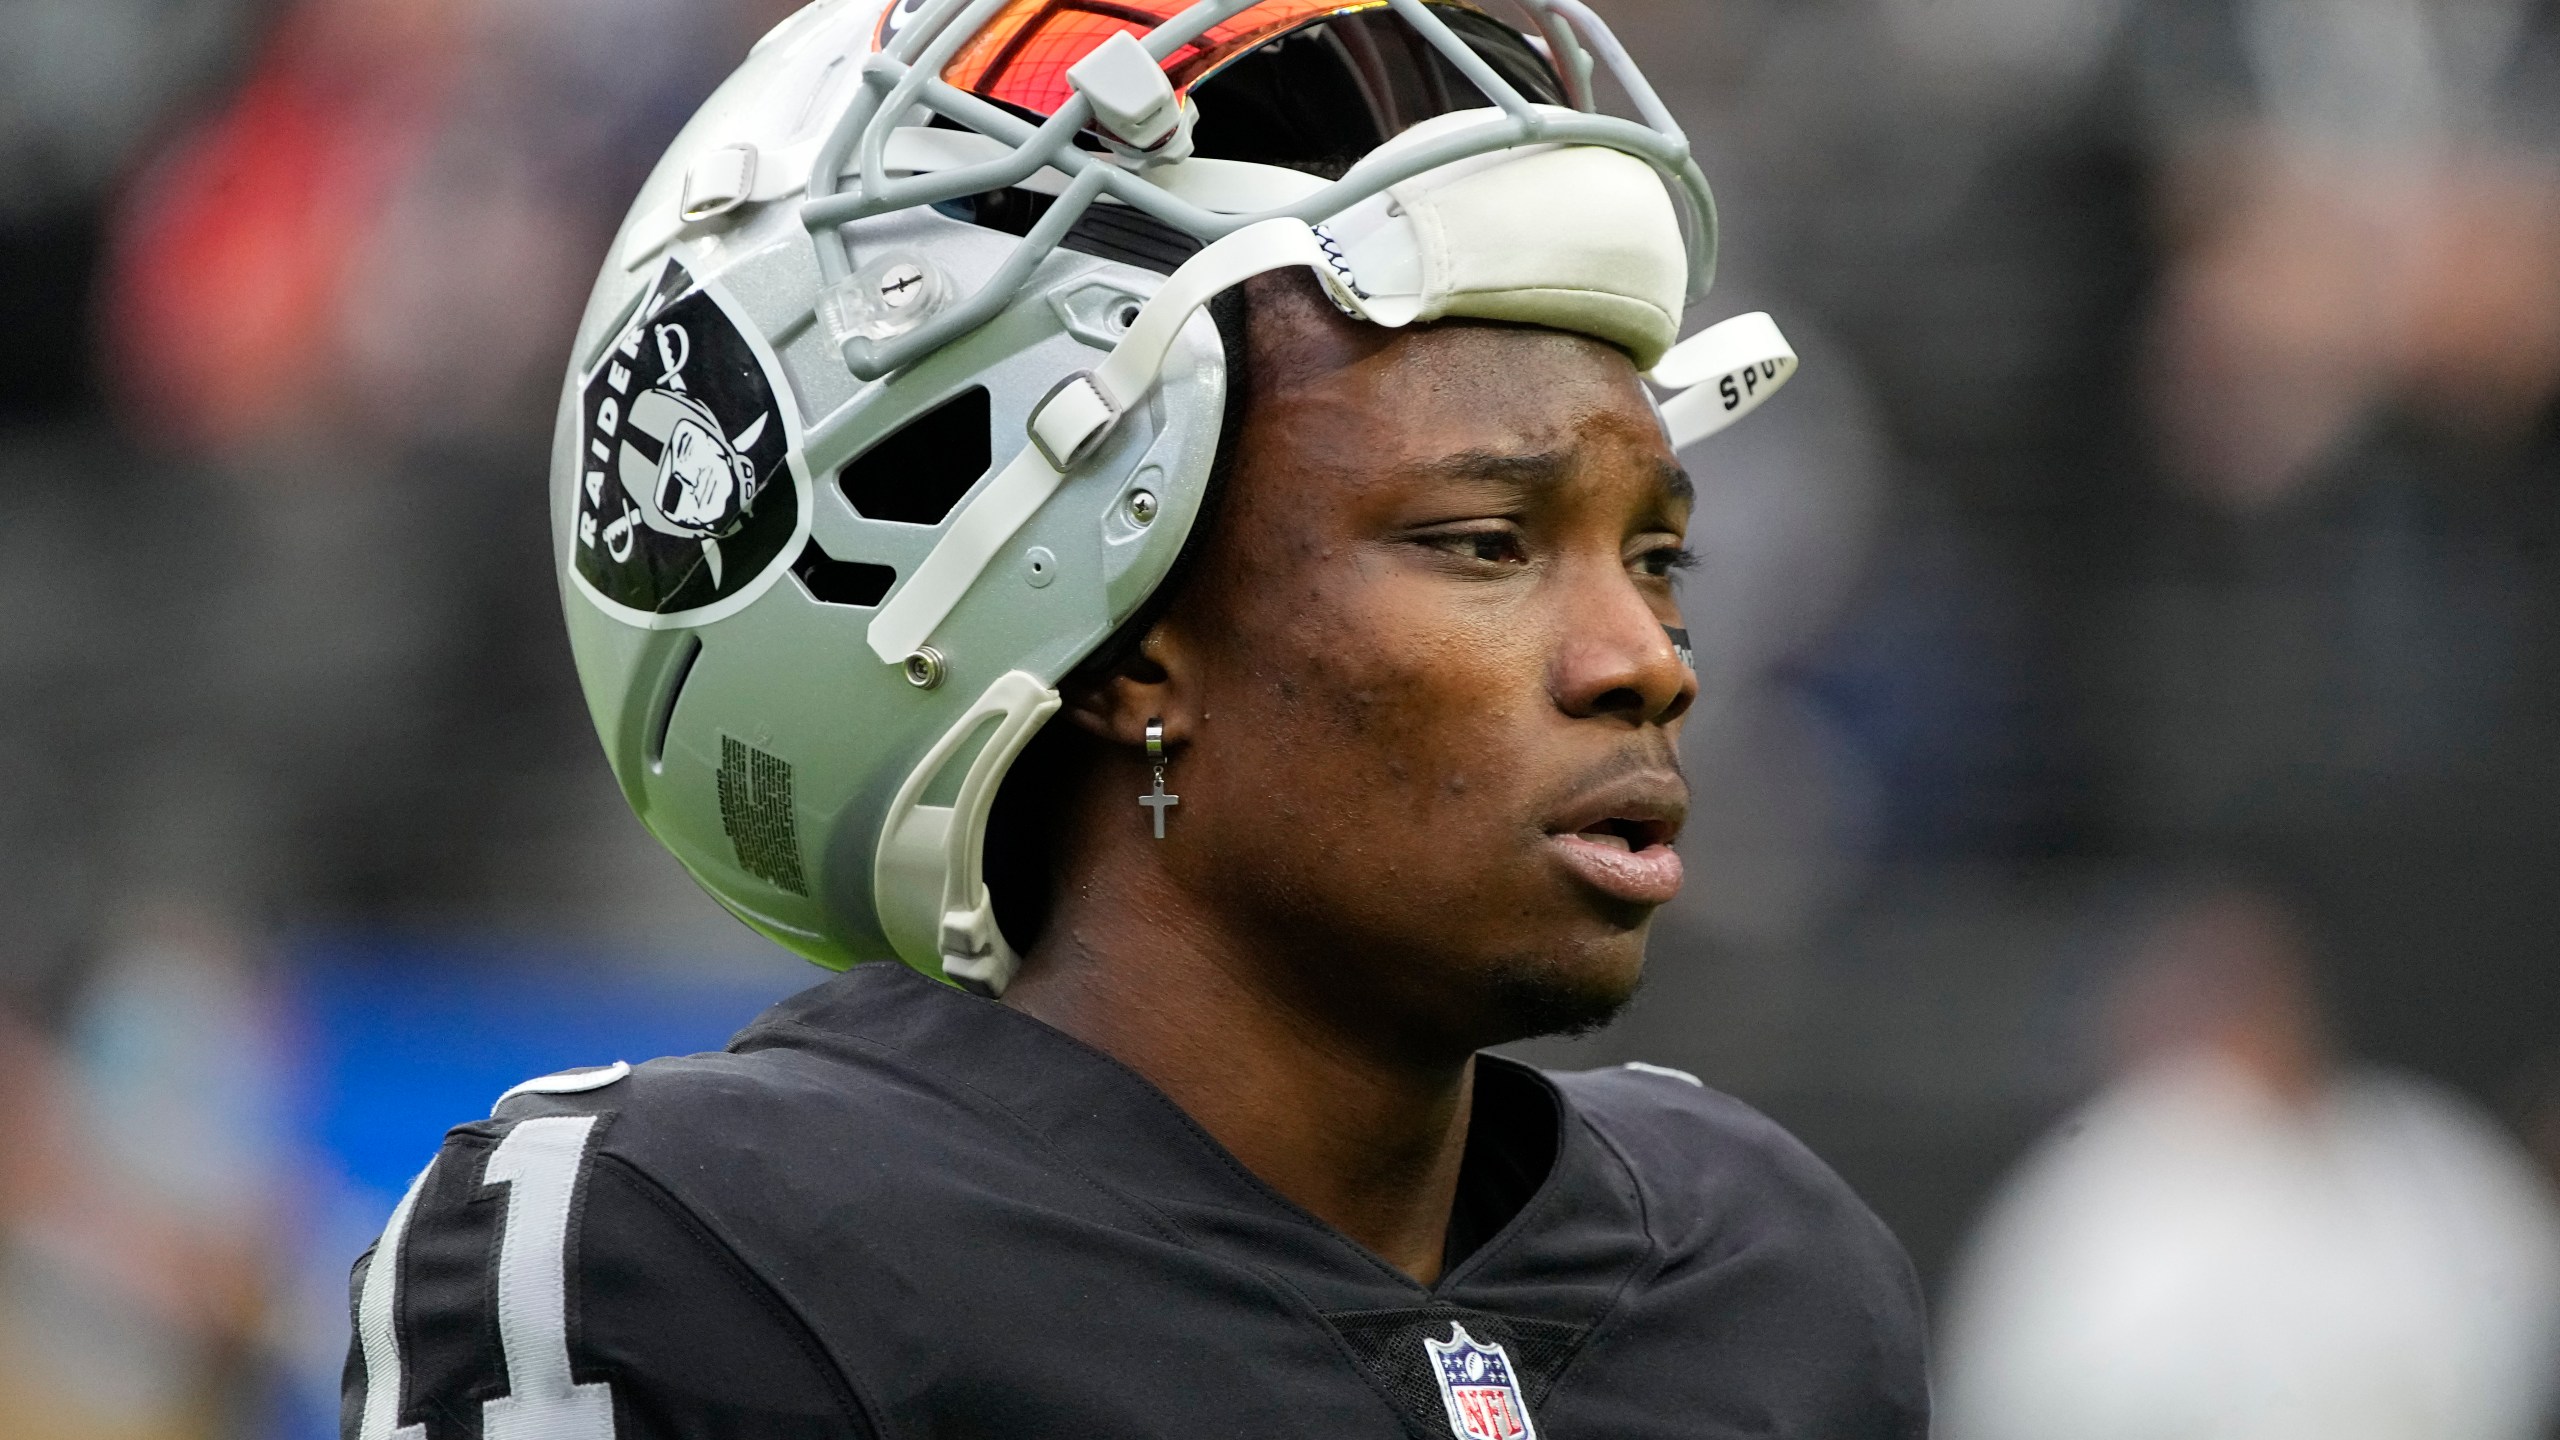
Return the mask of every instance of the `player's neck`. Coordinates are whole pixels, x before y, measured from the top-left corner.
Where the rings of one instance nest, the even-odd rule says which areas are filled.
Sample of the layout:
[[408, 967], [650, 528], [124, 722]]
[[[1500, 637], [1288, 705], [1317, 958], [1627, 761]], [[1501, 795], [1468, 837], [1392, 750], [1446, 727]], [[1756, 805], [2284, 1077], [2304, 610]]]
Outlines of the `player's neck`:
[[1005, 1002], [1110, 1054], [1153, 1082], [1265, 1183], [1426, 1285], [1437, 1280], [1467, 1132], [1475, 1068], [1463, 1051], [1425, 1059], [1292, 998], [1266, 980], [1284, 968], [1205, 914], [1119, 866], [1106, 864], [1062, 887], [1060, 907]]

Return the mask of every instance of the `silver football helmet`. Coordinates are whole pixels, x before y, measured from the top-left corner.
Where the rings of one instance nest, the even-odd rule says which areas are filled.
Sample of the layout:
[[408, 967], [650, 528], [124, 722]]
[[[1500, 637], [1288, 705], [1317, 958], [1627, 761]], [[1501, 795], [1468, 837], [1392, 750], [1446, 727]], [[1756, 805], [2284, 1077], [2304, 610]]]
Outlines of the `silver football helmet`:
[[[1465, 315], [1576, 330], [1621, 345], [1652, 375], [1675, 444], [1701, 438], [1759, 403], [1796, 363], [1765, 315], [1730, 321], [1674, 347], [1682, 311], [1710, 282], [1717, 230], [1711, 196], [1680, 130], [1607, 29], [1579, 0], [1517, 0], [1525, 31], [1454, 0], [819, 0], [772, 32], [684, 130], [635, 202], [582, 321], [557, 427], [553, 480], [558, 563], [575, 659], [613, 770], [641, 819], [719, 901], [755, 929], [824, 966], [896, 957], [934, 975], [1000, 991], [1018, 962], [997, 924], [981, 861], [989, 812], [1010, 764], [1061, 702], [1054, 686], [1134, 615], [1172, 568], [1201, 509], [1226, 407], [1225, 353], [1206, 304], [1254, 273], [1303, 265], [1347, 313], [1387, 326]], [[1634, 102], [1633, 120], [1598, 112], [1599, 70]]]

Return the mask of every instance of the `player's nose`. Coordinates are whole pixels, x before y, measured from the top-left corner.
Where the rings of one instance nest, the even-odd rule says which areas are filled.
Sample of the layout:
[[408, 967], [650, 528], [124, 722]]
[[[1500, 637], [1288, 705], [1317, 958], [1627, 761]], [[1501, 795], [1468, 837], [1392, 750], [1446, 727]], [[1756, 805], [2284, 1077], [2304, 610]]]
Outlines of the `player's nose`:
[[[1559, 709], [1576, 718], [1615, 718], [1634, 724], [1669, 724], [1684, 715], [1697, 697], [1697, 679], [1654, 608], [1654, 602], [1615, 559], [1602, 573], [1592, 573], [1567, 588], [1551, 662], [1550, 691]], [[1600, 572], [1601, 566], [1585, 566], [1585, 572]]]

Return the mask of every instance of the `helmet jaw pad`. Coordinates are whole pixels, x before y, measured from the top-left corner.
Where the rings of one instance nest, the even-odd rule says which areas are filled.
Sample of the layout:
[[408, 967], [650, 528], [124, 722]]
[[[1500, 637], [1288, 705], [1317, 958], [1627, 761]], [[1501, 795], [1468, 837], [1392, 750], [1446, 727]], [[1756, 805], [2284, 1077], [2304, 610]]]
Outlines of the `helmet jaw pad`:
[[[904, 959], [992, 993], [1001, 993], [1021, 963], [997, 927], [983, 868], [986, 827], [1001, 780], [1032, 737], [1062, 706], [1058, 692], [1030, 674], [1016, 669], [1001, 676], [960, 716], [902, 783], [884, 819], [875, 859], [874, 891], [883, 932]], [[984, 735], [949, 806], [926, 804], [926, 797], [972, 739]]]

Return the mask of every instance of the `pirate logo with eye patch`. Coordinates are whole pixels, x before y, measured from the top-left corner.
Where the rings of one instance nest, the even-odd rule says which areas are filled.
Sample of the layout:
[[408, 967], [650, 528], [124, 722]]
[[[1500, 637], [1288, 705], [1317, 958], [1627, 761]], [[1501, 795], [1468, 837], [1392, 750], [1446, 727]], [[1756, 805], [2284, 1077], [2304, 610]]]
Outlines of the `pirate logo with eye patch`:
[[[719, 421], [702, 403], [679, 391], [652, 389], [631, 406], [626, 438], [620, 449], [620, 482], [644, 525], [663, 534], [702, 540], [715, 585], [719, 582], [720, 553], [715, 542], [736, 534], [750, 520], [759, 485], [758, 466], [747, 456], [770, 419], [761, 415], [735, 439], [723, 438]], [[631, 436], [645, 436], [657, 442], [658, 453], [653, 463]]]
[[582, 381], [581, 477], [571, 539], [579, 588], [609, 614], [647, 627], [706, 623], [741, 609], [771, 584], [806, 533], [808, 487], [800, 469], [796, 415], [772, 377], [778, 372], [769, 348], [718, 289], [669, 258], [655, 284]]

